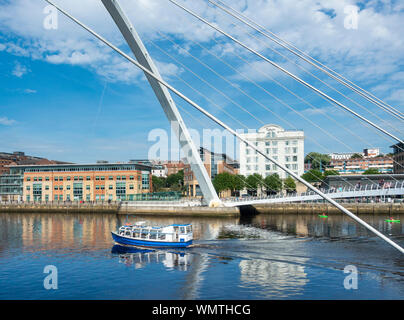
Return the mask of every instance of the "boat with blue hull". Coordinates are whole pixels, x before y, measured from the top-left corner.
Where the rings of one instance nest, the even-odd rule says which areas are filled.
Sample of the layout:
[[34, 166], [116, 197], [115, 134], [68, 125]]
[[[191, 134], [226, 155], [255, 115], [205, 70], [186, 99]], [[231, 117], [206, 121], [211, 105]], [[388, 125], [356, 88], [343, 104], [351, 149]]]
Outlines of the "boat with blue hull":
[[121, 226], [118, 230], [118, 232], [111, 232], [113, 240], [118, 244], [122, 245], [133, 246], [160, 247], [187, 247], [191, 245], [193, 241], [192, 224], [175, 224], [167, 226], [146, 226], [144, 222], [139, 222], [134, 225], [129, 225]]

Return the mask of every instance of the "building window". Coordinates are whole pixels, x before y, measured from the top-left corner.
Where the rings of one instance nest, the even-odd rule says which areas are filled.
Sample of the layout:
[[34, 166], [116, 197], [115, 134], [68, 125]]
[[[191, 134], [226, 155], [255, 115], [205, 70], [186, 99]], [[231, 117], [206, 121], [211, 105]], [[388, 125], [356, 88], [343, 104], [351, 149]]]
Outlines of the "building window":
[[66, 188], [68, 190], [70, 190], [71, 187], [69, 186], [71, 185], [67, 185]]
[[49, 177], [45, 177], [45, 180], [48, 181], [50, 180]]
[[132, 190], [134, 189], [134, 185], [132, 184], [128, 187]]
[[49, 186], [47, 186], [49, 185], [45, 186], [45, 190], [49, 190]]
[[96, 176], [96, 180], [98, 181], [100, 179], [99, 176]]
[[71, 177], [69, 176], [65, 179], [68, 181], [72, 180], [71, 179]]
[[86, 178], [87, 181], [90, 181], [91, 179], [90, 175], [89, 177], [88, 175]]
[[54, 200], [57, 201], [58, 201], [58, 195], [54, 195]]
[[295, 161], [297, 161], [297, 156], [293, 156], [293, 161], [297, 162]]
[[86, 188], [86, 190], [90, 190], [90, 185], [87, 185]]
[[109, 185], [109, 190], [113, 190], [113, 185]]
[[63, 177], [59, 177], [59, 181], [63, 181]]
[[54, 181], [58, 181], [59, 178], [58, 177], [54, 177]]
[[113, 176], [109, 176], [108, 180], [109, 178], [109, 180], [113, 180]]
[[130, 176], [130, 180], [134, 180], [134, 176]]
[[26, 186], [26, 190], [30, 190], [30, 186]]
[[103, 181], [104, 179], [105, 181], [105, 177], [103, 176], [101, 176], [100, 179], [101, 180]]
[[74, 181], [78, 181], [78, 176], [74, 176]]

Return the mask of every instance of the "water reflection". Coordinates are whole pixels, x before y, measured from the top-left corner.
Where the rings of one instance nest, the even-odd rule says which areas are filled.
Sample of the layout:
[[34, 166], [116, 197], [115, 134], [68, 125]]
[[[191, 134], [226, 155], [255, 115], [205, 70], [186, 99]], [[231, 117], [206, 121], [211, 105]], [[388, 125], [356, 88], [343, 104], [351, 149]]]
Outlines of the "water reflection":
[[181, 271], [187, 271], [192, 261], [192, 256], [190, 253], [166, 250], [149, 249], [137, 247], [126, 247], [118, 245], [113, 245], [111, 252], [119, 256], [119, 263], [122, 263], [128, 266], [134, 265], [135, 269], [139, 269], [144, 268], [147, 264], [154, 263], [159, 263], [163, 264], [165, 268], [170, 269], [175, 269]]
[[303, 292], [305, 286], [309, 281], [305, 270], [304, 263], [309, 259], [305, 258], [300, 258], [300, 264], [272, 261], [267, 261], [260, 259], [248, 260], [244, 260], [239, 263], [240, 273], [240, 281], [247, 286], [254, 286], [263, 287], [266, 289], [261, 293], [267, 298], [280, 298], [287, 297], [291, 295], [296, 295]]
[[[361, 242], [344, 240], [359, 237], [369, 238], [370, 234], [349, 217], [332, 214], [325, 219], [315, 215], [280, 214], [276, 215], [257, 215], [240, 219], [232, 218], [206, 218], [131, 216], [108, 214], [0, 214], [0, 298], [55, 298], [42, 290], [38, 283], [42, 283], [43, 264], [55, 264], [70, 281], [64, 283], [64, 291], [58, 291], [59, 298], [94, 298], [120, 299], [142, 298], [175, 299], [240, 299], [261, 298], [314, 297], [318, 291], [331, 298], [335, 296], [330, 287], [333, 280], [333, 290], [341, 290], [344, 265], [354, 264], [362, 271], [361, 286], [371, 288], [360, 292], [370, 298], [398, 297], [404, 293], [402, 278], [404, 274], [402, 256], [389, 249], [385, 243], [372, 240]], [[174, 223], [192, 223], [196, 246], [188, 249], [164, 249], [115, 247], [109, 232], [128, 222], [133, 223], [144, 220], [153, 225], [166, 225]], [[402, 245], [404, 231], [402, 223], [386, 223], [387, 216], [362, 214], [360, 217]], [[114, 285], [123, 281], [129, 285], [116, 291]], [[161, 289], [163, 281], [171, 285]], [[403, 221], [404, 217], [399, 215], [393, 218]]]
[[[364, 237], [373, 236], [373, 234], [346, 215], [330, 215], [326, 218], [322, 218], [318, 215], [306, 214], [299, 215], [295, 214], [277, 214], [265, 215], [261, 214], [254, 217], [249, 221], [251, 225], [260, 228], [303, 237], [319, 237], [334, 238], [357, 237]], [[393, 223], [385, 221], [388, 217], [383, 215], [361, 214], [360, 218], [383, 233], [388, 235], [399, 236], [404, 233], [404, 223]], [[394, 217], [403, 221], [404, 216], [400, 215]]]

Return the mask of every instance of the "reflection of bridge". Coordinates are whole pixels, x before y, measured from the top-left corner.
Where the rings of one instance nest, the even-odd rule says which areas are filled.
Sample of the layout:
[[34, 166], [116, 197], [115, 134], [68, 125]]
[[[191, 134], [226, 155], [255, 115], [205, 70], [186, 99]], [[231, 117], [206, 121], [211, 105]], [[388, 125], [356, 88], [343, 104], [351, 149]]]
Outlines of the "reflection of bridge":
[[[364, 187], [358, 188], [354, 187], [350, 188], [344, 188], [340, 191], [336, 190], [327, 190], [322, 192], [326, 194], [331, 198], [336, 199], [363, 198], [382, 197], [387, 197], [400, 195], [404, 195], [404, 181], [402, 182], [398, 182], [393, 186], [389, 188], [381, 188], [376, 185], [367, 185]], [[299, 194], [295, 193], [287, 196], [281, 195], [276, 195], [264, 197], [235, 198], [223, 201], [224, 205], [228, 207], [258, 204], [273, 203], [298, 202], [322, 200], [323, 198], [313, 191]]]

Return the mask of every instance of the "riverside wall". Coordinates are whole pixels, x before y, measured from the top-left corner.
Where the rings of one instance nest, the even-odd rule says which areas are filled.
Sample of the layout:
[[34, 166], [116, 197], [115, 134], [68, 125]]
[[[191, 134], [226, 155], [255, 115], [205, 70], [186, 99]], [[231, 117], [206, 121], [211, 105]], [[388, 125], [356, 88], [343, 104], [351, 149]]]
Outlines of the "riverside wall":
[[127, 215], [135, 214], [139, 216], [145, 215], [162, 216], [172, 216], [225, 217], [236, 217], [240, 216], [240, 211], [238, 207], [226, 208], [215, 208], [196, 206], [172, 206], [168, 205], [162, 206], [145, 205], [131, 206], [127, 206], [115, 203], [114, 204], [104, 203], [18, 203], [0, 203], [0, 212], [46, 213], [107, 213]]
[[[266, 214], [324, 214], [328, 215], [337, 214], [343, 214], [340, 210], [330, 204], [322, 203], [296, 203], [290, 204], [279, 204], [255, 205], [254, 207], [257, 213]], [[353, 213], [358, 215], [363, 214], [385, 214], [389, 215], [400, 214], [404, 214], [404, 203], [341, 203], [341, 205]]]
[[[128, 215], [135, 214], [140, 216], [144, 215], [165, 216], [232, 217], [238, 217], [242, 214], [324, 214], [330, 215], [342, 213], [338, 209], [331, 205], [323, 203], [298, 203], [257, 205], [245, 207], [227, 207], [213, 208], [197, 206], [159, 206], [147, 205], [129, 206], [121, 205], [116, 203], [112, 204], [105, 203], [101, 204], [85, 203], [60, 203], [56, 204], [52, 203], [40, 203], [36, 204], [28, 203], [0, 203], [0, 212], [48, 213], [106, 213]], [[343, 206], [355, 214], [385, 214], [389, 215], [400, 214], [404, 214], [404, 203], [342, 203]]]

